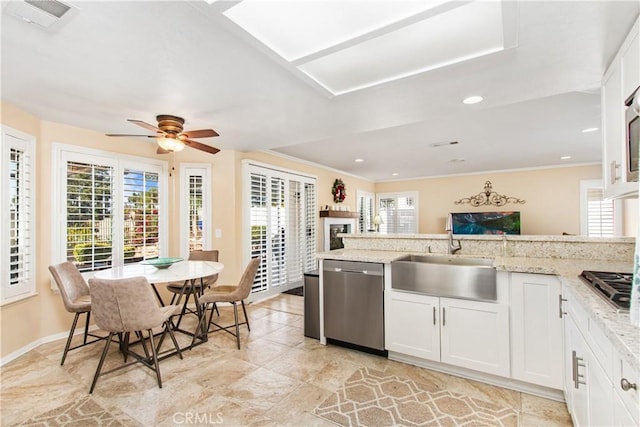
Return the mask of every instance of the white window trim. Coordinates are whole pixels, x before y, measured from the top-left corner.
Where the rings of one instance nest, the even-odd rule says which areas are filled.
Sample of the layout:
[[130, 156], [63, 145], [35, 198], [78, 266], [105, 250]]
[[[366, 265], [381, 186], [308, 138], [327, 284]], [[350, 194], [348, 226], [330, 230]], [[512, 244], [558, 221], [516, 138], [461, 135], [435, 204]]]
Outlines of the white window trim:
[[[29, 189], [31, 205], [29, 210], [30, 224], [29, 239], [31, 243], [31, 249], [27, 261], [31, 267], [30, 273], [27, 281], [23, 282], [18, 292], [9, 292], [7, 288], [9, 281], [4, 279], [9, 275], [8, 257], [7, 232], [6, 227], [0, 227], [0, 265], [1, 269], [0, 306], [16, 302], [37, 295], [35, 282], [36, 248], [36, 169], [36, 162], [35, 137], [7, 126], [2, 125], [2, 149], [0, 155], [0, 172], [2, 176], [0, 193], [5, 199], [0, 204], [2, 208], [1, 219], [3, 224], [9, 224], [8, 212], [9, 194], [9, 180], [5, 179], [5, 169], [9, 161], [9, 150], [17, 145], [28, 154], [31, 163], [29, 173], [32, 181]], [[5, 139], [6, 135], [23, 141], [18, 144], [8, 143]]]
[[[588, 235], [588, 219], [587, 196], [587, 190], [590, 188], [600, 188], [604, 189], [604, 184], [602, 180], [595, 179], [597, 180], [580, 180], [580, 234], [586, 236]], [[622, 212], [623, 208], [621, 199], [614, 200], [614, 234], [617, 236], [622, 236], [622, 225], [623, 221]]]
[[[203, 249], [210, 250], [213, 248], [212, 239], [212, 229], [213, 225], [212, 216], [212, 199], [211, 164], [205, 163], [180, 163], [180, 206], [183, 207], [189, 206], [189, 176], [203, 176], [203, 212], [202, 216], [203, 224]], [[189, 210], [180, 208], [180, 253], [183, 258], [187, 259], [189, 255]]]
[[[242, 269], [249, 263], [251, 254], [251, 226], [251, 173], [256, 172], [255, 168], [262, 168], [270, 170], [274, 177], [289, 179], [292, 174], [300, 177], [302, 182], [307, 181], [314, 182], [315, 188], [316, 208], [318, 191], [317, 176], [304, 173], [298, 171], [269, 164], [246, 159], [242, 161], [242, 209], [243, 213], [242, 220]], [[253, 301], [257, 299], [265, 299], [277, 293], [271, 289], [261, 293], [257, 296], [253, 293], [250, 294], [248, 300]], [[316, 216], [314, 225], [316, 232], [316, 240], [318, 235], [318, 219]], [[285, 199], [288, 199], [288, 186], [285, 186]], [[280, 292], [287, 289], [277, 290]], [[315, 246], [317, 248], [317, 240]]]
[[379, 214], [380, 206], [380, 199], [385, 198], [389, 198], [394, 197], [396, 200], [400, 197], [413, 197], [415, 204], [415, 213], [414, 230], [408, 234], [417, 234], [419, 227], [419, 197], [418, 199], [419, 193], [416, 191], [402, 191], [404, 192], [380, 193], [376, 193], [376, 202], [375, 207], [376, 211], [375, 215]]
[[[101, 150], [92, 149], [80, 146], [58, 143], [53, 143], [52, 148], [52, 189], [51, 194], [52, 220], [51, 224], [52, 236], [51, 258], [49, 264], [54, 264], [66, 261], [65, 241], [63, 229], [66, 225], [66, 211], [62, 203], [62, 193], [66, 191], [66, 171], [65, 162], [69, 160], [87, 162], [87, 158], [93, 156], [98, 158], [106, 164], [116, 165], [116, 179], [114, 183], [115, 192], [120, 192], [123, 187], [121, 172], [125, 169], [140, 169], [141, 164], [154, 168], [159, 175], [158, 184], [161, 190], [158, 195], [158, 201], [160, 208], [159, 219], [159, 257], [168, 257], [168, 241], [169, 237], [168, 226], [168, 161], [135, 156]], [[113, 266], [123, 265], [122, 255], [123, 236], [118, 233], [113, 236], [114, 255]], [[123, 212], [123, 202], [117, 196], [114, 200], [114, 212]], [[87, 278], [93, 277], [94, 272], [86, 272], [82, 274]], [[55, 291], [58, 286], [52, 281], [51, 286]]]

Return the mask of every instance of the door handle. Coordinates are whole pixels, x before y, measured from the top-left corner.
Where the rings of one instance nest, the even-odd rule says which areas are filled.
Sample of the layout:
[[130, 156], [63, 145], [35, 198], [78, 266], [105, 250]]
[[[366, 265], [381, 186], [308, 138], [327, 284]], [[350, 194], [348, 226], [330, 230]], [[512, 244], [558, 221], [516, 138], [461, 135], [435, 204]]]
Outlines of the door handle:
[[442, 326], [445, 326], [446, 323], [445, 308], [444, 306], [442, 309]]
[[433, 325], [436, 325], [436, 308], [434, 305], [433, 310]]

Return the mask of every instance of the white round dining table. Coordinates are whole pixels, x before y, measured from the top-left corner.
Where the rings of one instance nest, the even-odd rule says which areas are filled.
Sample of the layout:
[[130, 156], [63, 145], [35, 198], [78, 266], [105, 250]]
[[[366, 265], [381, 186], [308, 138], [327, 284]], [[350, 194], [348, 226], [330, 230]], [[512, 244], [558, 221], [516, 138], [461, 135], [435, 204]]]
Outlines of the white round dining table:
[[159, 269], [150, 265], [138, 264], [128, 264], [123, 266], [115, 267], [95, 272], [94, 277], [101, 279], [119, 279], [144, 276], [151, 284], [177, 282], [198, 279], [223, 272], [224, 266], [222, 263], [209, 261], [200, 261], [184, 260], [176, 263], [167, 268]]

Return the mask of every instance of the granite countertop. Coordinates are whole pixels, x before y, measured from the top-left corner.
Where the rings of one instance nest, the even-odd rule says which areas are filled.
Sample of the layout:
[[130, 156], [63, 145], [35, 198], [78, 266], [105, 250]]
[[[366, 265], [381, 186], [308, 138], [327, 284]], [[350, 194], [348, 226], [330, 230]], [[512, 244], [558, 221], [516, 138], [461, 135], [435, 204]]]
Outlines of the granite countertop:
[[[629, 313], [624, 311], [618, 311], [613, 308], [579, 279], [579, 274], [584, 270], [627, 272], [633, 272], [633, 265], [628, 262], [581, 259], [538, 258], [520, 257], [509, 257], [497, 256], [494, 265], [498, 271], [556, 275], [560, 277], [564, 285], [569, 287], [589, 314], [601, 327], [612, 343], [619, 354], [627, 360], [636, 371], [640, 372], [640, 329], [631, 325]], [[329, 251], [316, 254], [317, 259], [330, 259], [380, 263], [389, 263], [411, 253], [406, 252], [346, 249]], [[430, 255], [423, 253], [419, 255]]]

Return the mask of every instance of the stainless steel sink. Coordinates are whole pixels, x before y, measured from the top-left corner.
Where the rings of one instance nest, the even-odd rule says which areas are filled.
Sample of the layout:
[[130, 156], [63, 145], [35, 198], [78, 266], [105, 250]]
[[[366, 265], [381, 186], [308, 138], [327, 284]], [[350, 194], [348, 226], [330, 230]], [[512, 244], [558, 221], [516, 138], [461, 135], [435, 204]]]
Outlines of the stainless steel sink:
[[496, 301], [497, 297], [496, 270], [493, 266], [494, 260], [489, 258], [475, 258], [456, 256], [447, 256], [409, 255], [391, 263], [392, 283], [392, 288], [431, 295], [467, 299]]

